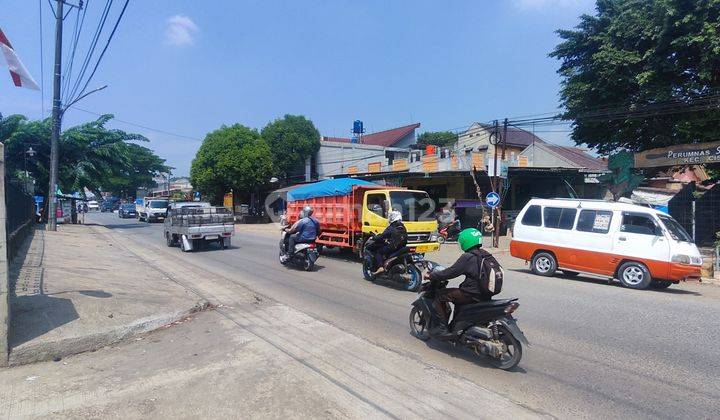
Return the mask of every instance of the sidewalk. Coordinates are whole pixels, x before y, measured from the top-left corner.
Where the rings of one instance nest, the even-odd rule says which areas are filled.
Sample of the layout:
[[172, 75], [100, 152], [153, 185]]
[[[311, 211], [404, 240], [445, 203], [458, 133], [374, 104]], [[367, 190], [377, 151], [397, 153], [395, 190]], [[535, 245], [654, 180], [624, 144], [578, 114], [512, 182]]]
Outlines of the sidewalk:
[[11, 295], [10, 364], [16, 365], [61, 358], [71, 354], [94, 350], [137, 334], [149, 331], [183, 318], [207, 305], [205, 301], [167, 278], [164, 273], [145, 264], [132, 254], [114, 246], [102, 232], [105, 228], [96, 228], [80, 225], [62, 225], [56, 233], [37, 229], [31, 238], [27, 240], [10, 269], [10, 282], [15, 288]]
[[[34, 293], [49, 295], [60, 280], [58, 263], [78, 253], [79, 243], [94, 248], [83, 268], [64, 264], [83, 273], [82, 280], [88, 283], [65, 293], [79, 316], [56, 328], [51, 333], [75, 326], [89, 313], [103, 316], [91, 317], [92, 322], [104, 322], [109, 308], [96, 303], [90, 311], [90, 303], [121, 298], [124, 311], [182, 302], [189, 304], [195, 300], [178, 297], [183, 287], [212, 301], [216, 309], [202, 312], [176, 324], [97, 351], [63, 359], [63, 363], [44, 362], [0, 371], [0, 380], [6, 390], [0, 394], [0, 417], [45, 417], [190, 418], [211, 416], [221, 418], [489, 418], [510, 417], [518, 419], [542, 417], [543, 415], [463, 377], [429, 364], [399, 349], [386, 348], [254, 292], [242, 285], [249, 279], [220, 267], [212, 270], [163, 245], [139, 243], [135, 239], [96, 227], [79, 227], [36, 237], [27, 263], [40, 260], [44, 274]], [[116, 267], [107, 267], [98, 262], [112, 257], [121, 259], [132, 268], [135, 280]], [[87, 281], [93, 263], [114, 272]], [[92, 295], [112, 294], [112, 298], [97, 297], [91, 300], [78, 289], [96, 289]], [[160, 272], [173, 279], [174, 290], [161, 277], [149, 278]], [[169, 289], [168, 296], [158, 296], [157, 289]], [[204, 389], [202, 398], [186, 398]], [[120, 288], [122, 281], [133, 282], [132, 287]], [[67, 250], [58, 249], [59, 244], [74, 248]], [[148, 287], [155, 299], [148, 299]], [[117, 306], [114, 319], [121, 315]], [[137, 279], [146, 284], [140, 288]]]

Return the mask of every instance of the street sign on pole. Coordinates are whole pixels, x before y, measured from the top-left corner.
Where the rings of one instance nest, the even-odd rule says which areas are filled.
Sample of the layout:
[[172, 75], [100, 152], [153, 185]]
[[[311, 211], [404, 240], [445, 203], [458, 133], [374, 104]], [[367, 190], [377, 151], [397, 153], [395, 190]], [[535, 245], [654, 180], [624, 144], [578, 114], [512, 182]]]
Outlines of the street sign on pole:
[[487, 194], [486, 199], [486, 204], [490, 207], [494, 209], [495, 208], [500, 204], [500, 197], [498, 193], [494, 192], [491, 192]]

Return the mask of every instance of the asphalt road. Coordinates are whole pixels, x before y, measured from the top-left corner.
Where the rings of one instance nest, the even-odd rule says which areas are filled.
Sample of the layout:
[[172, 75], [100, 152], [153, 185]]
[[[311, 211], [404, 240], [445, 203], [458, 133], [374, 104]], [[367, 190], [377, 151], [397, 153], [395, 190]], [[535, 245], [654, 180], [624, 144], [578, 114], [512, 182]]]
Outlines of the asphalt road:
[[178, 248], [165, 248], [161, 224], [148, 224], [119, 219], [114, 214], [90, 214], [86, 220], [104, 225], [144, 245], [158, 248], [201, 267], [207, 267], [254, 290], [391, 350], [408, 355], [487, 387], [527, 407], [556, 417], [631, 418], [716, 418], [720, 412], [720, 361], [717, 345], [720, 341], [720, 287], [709, 285], [684, 285], [661, 291], [634, 291], [587, 278], [545, 278], [532, 275], [518, 262], [506, 257], [500, 261], [508, 268], [502, 297], [520, 297], [521, 307], [516, 313], [519, 323], [532, 345], [526, 348], [520, 367], [511, 372], [497, 370], [465, 350], [434, 342], [424, 343], [409, 335], [407, 322], [410, 303], [416, 298], [416, 294], [363, 281], [359, 263], [336, 254], [321, 257], [316, 271], [308, 273], [281, 266], [277, 260], [278, 235], [238, 224], [232, 248], [223, 251], [215, 248], [183, 255]]

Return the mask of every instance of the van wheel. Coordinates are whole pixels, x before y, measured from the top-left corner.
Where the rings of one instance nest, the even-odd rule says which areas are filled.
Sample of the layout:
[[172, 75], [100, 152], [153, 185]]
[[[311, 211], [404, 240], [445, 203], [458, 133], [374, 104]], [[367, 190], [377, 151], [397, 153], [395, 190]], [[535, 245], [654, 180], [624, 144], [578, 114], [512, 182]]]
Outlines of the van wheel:
[[623, 286], [634, 289], [645, 289], [652, 283], [652, 278], [647, 268], [643, 264], [635, 262], [626, 262], [619, 267], [618, 274], [619, 280]]
[[532, 272], [537, 275], [546, 276], [552, 276], [555, 274], [557, 267], [557, 262], [554, 256], [547, 252], [539, 252], [532, 258], [531, 265]]

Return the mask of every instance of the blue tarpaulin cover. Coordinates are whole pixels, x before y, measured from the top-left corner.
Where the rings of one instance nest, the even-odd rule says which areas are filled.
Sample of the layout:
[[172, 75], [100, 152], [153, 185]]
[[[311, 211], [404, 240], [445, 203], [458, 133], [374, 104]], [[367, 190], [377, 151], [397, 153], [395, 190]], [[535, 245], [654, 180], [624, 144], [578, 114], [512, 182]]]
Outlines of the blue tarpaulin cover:
[[338, 179], [331, 179], [301, 186], [292, 190], [287, 193], [288, 201], [294, 201], [320, 197], [345, 195], [350, 193], [354, 185], [375, 186], [380, 186], [377, 184], [362, 180], [350, 178], [342, 178]]

